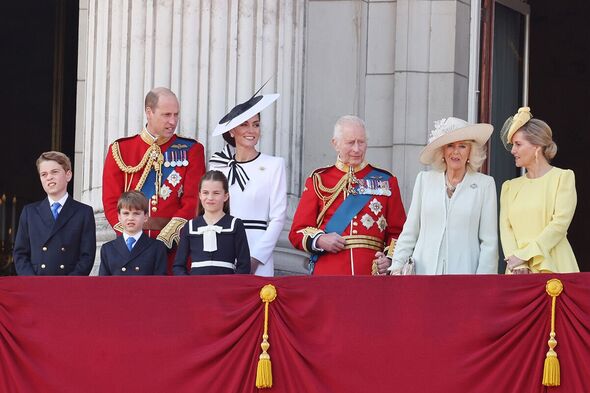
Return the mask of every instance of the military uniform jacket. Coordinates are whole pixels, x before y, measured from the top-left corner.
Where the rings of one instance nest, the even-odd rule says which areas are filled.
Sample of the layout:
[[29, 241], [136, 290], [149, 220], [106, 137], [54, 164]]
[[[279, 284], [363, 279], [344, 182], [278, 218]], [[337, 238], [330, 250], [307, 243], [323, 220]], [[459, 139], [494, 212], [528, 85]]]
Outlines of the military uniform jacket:
[[131, 250], [128, 249], [123, 236], [118, 236], [116, 239], [106, 243], [101, 247], [100, 254], [100, 263], [99, 276], [111, 276], [115, 275], [128, 276], [153, 275], [166, 275], [167, 251], [165, 245], [159, 241], [142, 234]]
[[[204, 251], [204, 236], [199, 229], [207, 227], [207, 223], [201, 215], [187, 223], [181, 231], [181, 236], [173, 268], [174, 275], [198, 274], [203, 275], [226, 274], [240, 273], [245, 274], [250, 273], [250, 254], [245, 229], [241, 220], [226, 213], [214, 226], [218, 227], [219, 232], [215, 234], [216, 240], [216, 251]], [[188, 265], [191, 270], [186, 270]]]
[[[119, 225], [117, 214], [117, 200], [124, 191], [135, 190], [142, 191], [150, 201], [149, 217], [180, 218], [181, 222], [175, 229], [178, 233], [180, 227], [188, 220], [195, 216], [198, 199], [199, 183], [202, 176], [205, 172], [204, 150], [202, 145], [195, 140], [174, 135], [168, 140], [159, 140], [155, 143], [145, 129], [141, 133], [131, 137], [118, 139], [109, 148], [105, 162], [103, 174], [103, 204], [106, 217], [113, 228], [120, 234], [122, 229]], [[159, 235], [159, 230], [149, 230], [148, 235], [155, 238]], [[154, 164], [160, 168], [162, 172], [160, 180], [154, 168]], [[147, 178], [142, 179], [146, 167]], [[146, 155], [149, 149], [154, 156]], [[166, 246], [172, 247], [171, 240]], [[122, 166], [128, 172], [122, 171]], [[156, 159], [155, 164], [152, 158]]]
[[91, 207], [74, 200], [69, 195], [56, 220], [54, 220], [47, 198], [39, 202], [33, 203], [25, 206], [21, 214], [14, 249], [14, 262], [18, 275], [89, 275], [93, 266], [96, 249], [96, 236], [94, 215]]
[[[345, 198], [345, 194], [341, 192], [337, 195], [327, 190], [336, 186], [349, 171], [348, 166], [338, 161], [337, 165], [316, 170], [306, 181], [304, 190], [295, 214], [289, 235], [290, 242], [297, 248], [319, 256], [314, 271], [315, 275], [371, 275], [372, 262], [377, 251], [386, 251], [393, 239], [397, 239], [402, 229], [406, 217], [396, 178], [387, 172], [379, 169], [378, 173], [368, 185], [375, 194], [370, 197], [368, 201], [350, 221], [348, 225], [340, 235], [346, 238], [346, 248], [337, 254], [314, 251], [312, 247], [313, 239], [324, 232], [325, 227]], [[356, 179], [362, 179], [376, 168], [364, 163], [355, 170]], [[318, 225], [318, 217], [332, 196], [336, 198], [326, 211]]]

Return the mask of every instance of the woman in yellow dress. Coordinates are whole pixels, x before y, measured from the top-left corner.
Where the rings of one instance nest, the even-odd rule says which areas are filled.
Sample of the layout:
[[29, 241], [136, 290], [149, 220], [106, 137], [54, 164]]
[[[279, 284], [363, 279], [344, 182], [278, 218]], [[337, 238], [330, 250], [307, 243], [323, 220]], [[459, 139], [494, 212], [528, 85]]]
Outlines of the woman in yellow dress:
[[577, 199], [574, 172], [554, 167], [550, 163], [557, 153], [557, 147], [552, 138], [551, 128], [543, 121], [532, 117], [528, 106], [519, 109], [517, 114], [507, 120], [501, 132], [502, 140], [513, 156], [517, 167], [526, 169], [526, 173], [522, 176], [505, 182], [502, 187], [500, 201], [500, 236], [507, 266], [507, 273], [520, 274], [544, 272], [566, 273], [579, 271], [575, 256], [566, 236], [576, 208]]

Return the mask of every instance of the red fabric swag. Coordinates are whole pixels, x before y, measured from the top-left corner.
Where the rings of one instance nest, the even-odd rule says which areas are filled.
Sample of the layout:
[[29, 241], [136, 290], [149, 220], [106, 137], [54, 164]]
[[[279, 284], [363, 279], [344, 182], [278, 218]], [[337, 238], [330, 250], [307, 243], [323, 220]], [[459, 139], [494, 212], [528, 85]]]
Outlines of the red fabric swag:
[[[259, 291], [267, 282], [276, 286], [278, 297], [270, 304], [269, 337], [274, 387], [259, 391], [300, 393], [417, 392], [590, 392], [590, 273], [556, 275], [492, 276], [336, 277], [295, 277], [267, 278], [248, 276], [188, 277], [20, 277], [0, 278], [0, 392], [255, 392], [256, 369], [262, 337], [264, 313]], [[557, 353], [561, 366], [561, 386], [547, 389], [541, 382], [550, 329], [551, 298], [545, 293], [545, 283], [551, 278], [560, 278], [565, 289], [557, 299], [556, 324]]]

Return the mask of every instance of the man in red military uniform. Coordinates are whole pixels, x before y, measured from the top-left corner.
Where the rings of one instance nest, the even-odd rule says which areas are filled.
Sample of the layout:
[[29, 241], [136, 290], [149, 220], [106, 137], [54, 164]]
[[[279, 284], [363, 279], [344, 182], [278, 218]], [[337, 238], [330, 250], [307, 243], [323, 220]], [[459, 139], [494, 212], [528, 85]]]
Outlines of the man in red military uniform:
[[310, 270], [317, 275], [367, 275], [385, 272], [390, 263], [386, 256], [391, 256], [395, 242], [401, 232], [406, 217], [399, 190], [397, 179], [388, 172], [369, 165], [365, 160], [367, 140], [364, 122], [356, 116], [343, 116], [336, 122], [332, 142], [338, 154], [336, 165], [315, 170], [306, 181], [305, 187], [295, 214], [289, 236], [290, 241], [297, 248], [311, 253]]
[[[152, 89], [146, 96], [145, 107], [147, 123], [144, 129], [137, 135], [118, 139], [109, 148], [103, 172], [103, 204], [106, 217], [115, 231], [121, 232], [122, 228], [117, 216], [117, 200], [123, 192], [131, 190], [141, 191], [150, 201], [149, 217], [143, 230], [150, 236], [164, 242], [169, 249], [173, 248], [174, 242], [178, 242], [180, 230], [187, 221], [195, 216], [198, 199], [199, 182], [205, 172], [204, 149], [200, 143], [193, 139], [181, 137], [174, 133], [178, 124], [179, 104], [174, 92], [166, 88], [161, 87]], [[169, 272], [173, 258], [173, 253], [169, 253]]]

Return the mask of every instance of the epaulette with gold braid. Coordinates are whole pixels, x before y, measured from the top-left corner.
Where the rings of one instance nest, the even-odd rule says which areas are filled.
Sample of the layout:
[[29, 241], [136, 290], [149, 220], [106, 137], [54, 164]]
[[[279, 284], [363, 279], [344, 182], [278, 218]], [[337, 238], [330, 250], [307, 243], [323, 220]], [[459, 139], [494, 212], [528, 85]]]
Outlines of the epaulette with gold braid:
[[317, 173], [318, 174], [322, 173], [327, 170], [333, 167], [335, 165], [331, 165], [331, 166], [322, 167], [314, 169], [310, 174], [308, 177], [312, 177], [313, 175]]
[[380, 172], [382, 172], [388, 175], [393, 177], [393, 174], [389, 171], [385, 169], [379, 168], [371, 165], [372, 168]]

